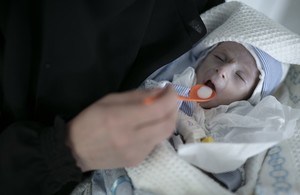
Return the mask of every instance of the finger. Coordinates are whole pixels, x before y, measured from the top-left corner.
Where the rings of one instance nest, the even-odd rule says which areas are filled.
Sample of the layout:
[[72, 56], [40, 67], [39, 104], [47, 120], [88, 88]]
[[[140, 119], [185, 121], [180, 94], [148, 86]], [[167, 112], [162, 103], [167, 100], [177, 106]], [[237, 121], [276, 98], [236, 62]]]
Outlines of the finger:
[[160, 119], [165, 118], [168, 114], [172, 112], [176, 113], [177, 111], [177, 95], [174, 90], [170, 87], [166, 87], [162, 92], [157, 94], [154, 101], [149, 105], [143, 103], [141, 104], [135, 105], [139, 108], [137, 110], [133, 110], [133, 114], [137, 115], [137, 120], [141, 122], [141, 124], [146, 123], [150, 123]]
[[[133, 134], [131, 137], [132, 139], [132, 144], [131, 146], [132, 150], [128, 153], [119, 154], [125, 159], [127, 159], [126, 162], [129, 162], [125, 165], [128, 166], [135, 166], [139, 163], [143, 161], [148, 154], [153, 150], [155, 146], [171, 136], [174, 131], [175, 128], [176, 114], [174, 116], [173, 114], [167, 119], [163, 119], [160, 121], [158, 121], [152, 125], [144, 126]], [[138, 150], [135, 149], [138, 148]]]
[[130, 133], [130, 131], [141, 128], [139, 126], [144, 126], [148, 124], [154, 123], [164, 118], [171, 113], [177, 114], [177, 103], [176, 96], [172, 90], [173, 89], [165, 89], [165, 91], [156, 102], [149, 106], [144, 105], [141, 100], [137, 102], [131, 104], [127, 103], [113, 104], [102, 104], [100, 108], [101, 112], [106, 114], [98, 118], [103, 118], [102, 123], [108, 127], [112, 129], [121, 129], [127, 133]]
[[143, 102], [145, 95], [141, 95], [138, 93], [139, 98], [138, 102], [137, 99], [134, 103], [130, 103], [119, 100], [117, 100], [121, 102], [118, 104], [114, 103], [104, 104], [101, 106], [109, 107], [107, 115], [114, 115], [114, 119], [116, 119], [120, 125], [121, 123], [129, 125], [132, 127], [155, 121], [165, 117], [170, 111], [175, 112], [177, 108], [177, 104], [176, 93], [171, 88], [167, 88], [162, 91], [156, 91], [149, 94], [154, 94], [161, 93], [158, 99], [150, 105], [144, 105]]
[[176, 110], [169, 112], [165, 117], [155, 121], [153, 121], [150, 123], [144, 123], [144, 125], [143, 126], [139, 126], [137, 130], [135, 135], [137, 140], [139, 140], [145, 144], [146, 143], [153, 145], [153, 146], [159, 143], [163, 140], [168, 138], [175, 130], [176, 126], [177, 114]]

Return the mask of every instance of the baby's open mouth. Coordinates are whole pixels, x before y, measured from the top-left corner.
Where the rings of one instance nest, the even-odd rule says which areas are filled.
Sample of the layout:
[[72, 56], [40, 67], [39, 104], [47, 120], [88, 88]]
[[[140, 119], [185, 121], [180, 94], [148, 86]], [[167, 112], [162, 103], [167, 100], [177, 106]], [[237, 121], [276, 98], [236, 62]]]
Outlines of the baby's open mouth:
[[216, 89], [214, 84], [213, 84], [211, 80], [209, 80], [204, 83], [204, 84], [209, 87], [215, 91], [215, 89]]

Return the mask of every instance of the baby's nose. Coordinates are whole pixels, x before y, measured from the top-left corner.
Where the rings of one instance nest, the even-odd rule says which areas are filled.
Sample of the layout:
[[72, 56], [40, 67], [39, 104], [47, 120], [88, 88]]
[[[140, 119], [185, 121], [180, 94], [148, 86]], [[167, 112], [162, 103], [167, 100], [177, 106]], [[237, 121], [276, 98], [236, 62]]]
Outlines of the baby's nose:
[[233, 70], [233, 65], [232, 63], [228, 63], [226, 64], [225, 64], [221, 66], [216, 68], [216, 71], [220, 78], [221, 77], [223, 79], [228, 79], [228, 78]]

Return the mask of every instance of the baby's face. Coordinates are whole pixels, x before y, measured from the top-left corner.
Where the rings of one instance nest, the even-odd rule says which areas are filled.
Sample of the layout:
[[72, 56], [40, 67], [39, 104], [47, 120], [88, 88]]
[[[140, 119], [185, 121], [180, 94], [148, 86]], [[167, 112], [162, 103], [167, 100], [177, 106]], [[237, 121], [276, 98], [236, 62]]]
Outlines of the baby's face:
[[222, 42], [211, 51], [202, 62], [198, 67], [196, 71], [197, 77], [197, 83], [201, 83], [206, 85], [212, 88], [216, 91], [216, 97], [212, 100], [208, 102], [200, 103], [203, 108], [210, 108], [215, 107], [221, 105], [227, 105], [235, 101], [248, 99], [251, 95], [258, 82], [259, 78], [259, 71], [257, 68], [255, 60], [248, 50], [240, 44], [235, 42]]

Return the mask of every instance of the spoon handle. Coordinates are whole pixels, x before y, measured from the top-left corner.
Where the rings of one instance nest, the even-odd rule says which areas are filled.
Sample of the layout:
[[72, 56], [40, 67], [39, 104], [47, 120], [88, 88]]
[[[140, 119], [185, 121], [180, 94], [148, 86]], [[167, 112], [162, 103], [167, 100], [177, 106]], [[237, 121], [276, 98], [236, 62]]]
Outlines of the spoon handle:
[[177, 95], [179, 96], [177, 96], [179, 100], [186, 101], [201, 102], [206, 102], [211, 100], [212, 98], [211, 97], [207, 98], [203, 99], [205, 98], [194, 98], [183, 96]]

